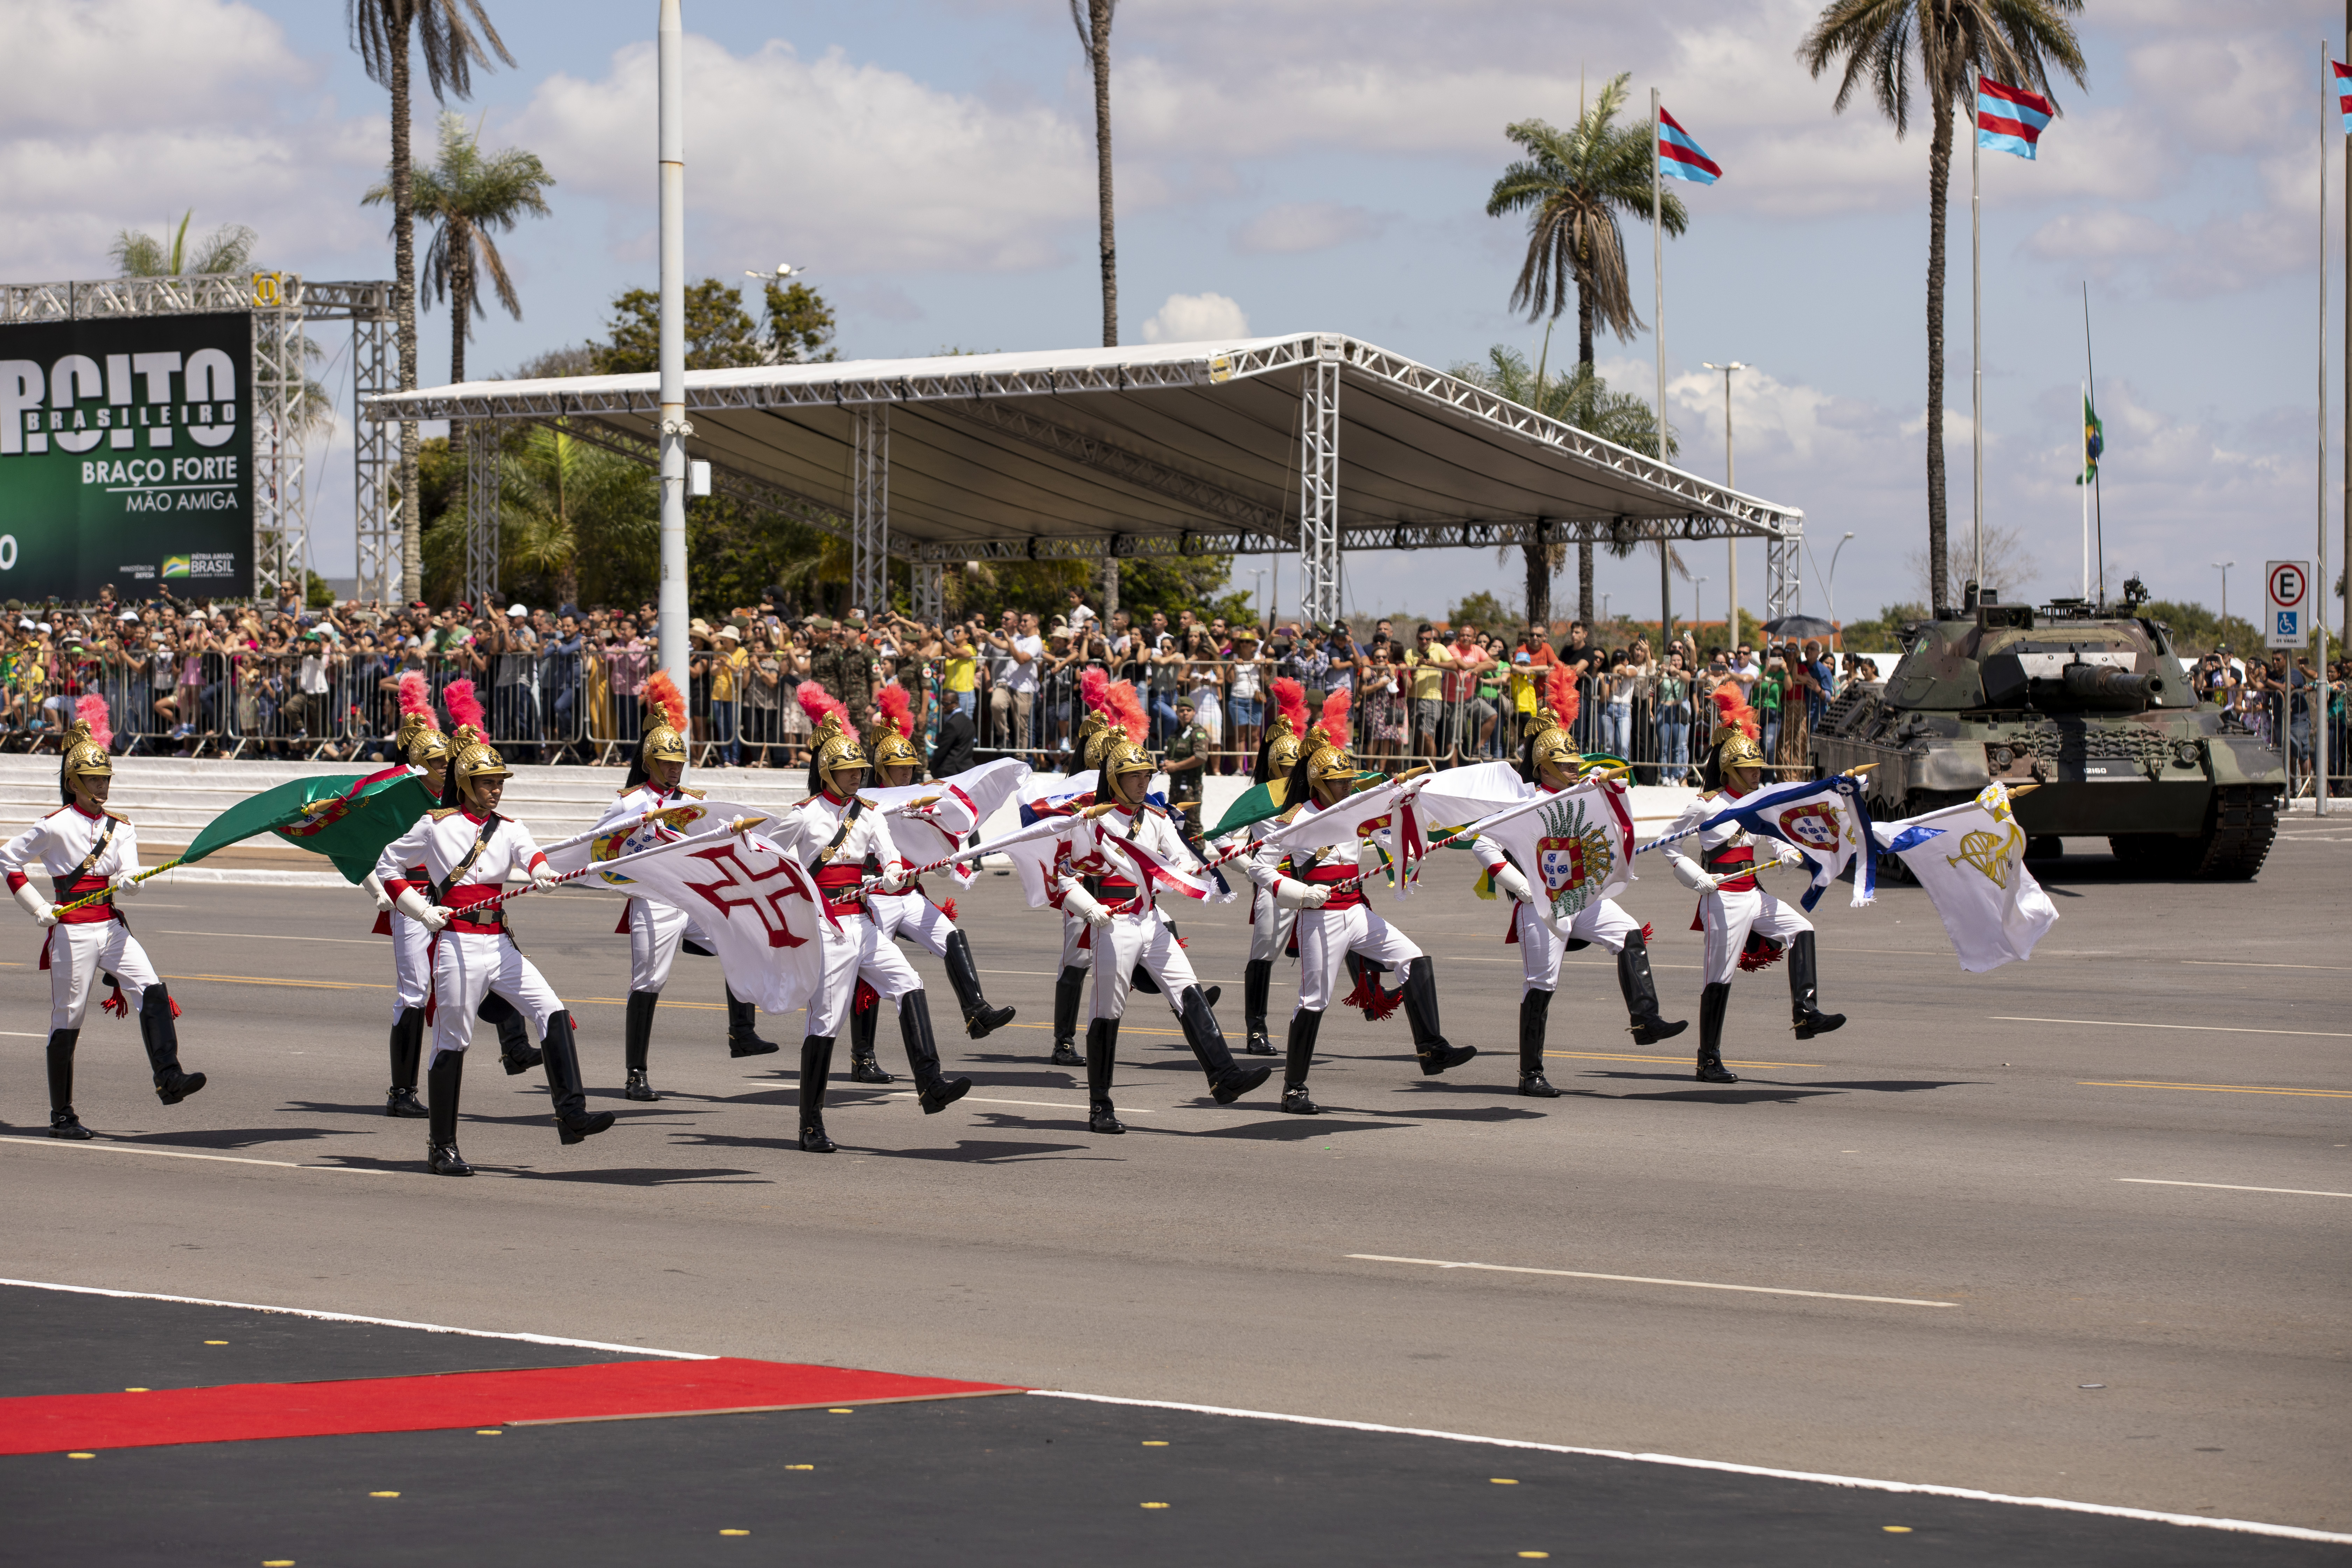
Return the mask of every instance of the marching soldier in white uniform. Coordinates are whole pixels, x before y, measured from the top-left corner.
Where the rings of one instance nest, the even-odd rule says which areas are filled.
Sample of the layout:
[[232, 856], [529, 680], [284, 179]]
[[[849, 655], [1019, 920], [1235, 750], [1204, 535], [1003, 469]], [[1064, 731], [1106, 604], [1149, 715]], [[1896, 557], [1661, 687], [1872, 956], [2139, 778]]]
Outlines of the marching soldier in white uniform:
[[[51, 978], [52, 1016], [47, 1051], [53, 1138], [79, 1141], [92, 1137], [72, 1107], [74, 1054], [95, 983], [101, 974], [112, 976], [117, 989], [107, 1008], [137, 1013], [158, 1099], [173, 1105], [205, 1087], [205, 1074], [184, 1072], [178, 1060], [175, 1005], [116, 904], [136, 893], [140, 865], [135, 828], [106, 807], [113, 773], [107, 747], [94, 739], [88, 724], [77, 721], [62, 736], [61, 794], [66, 804], [0, 848], [0, 867], [15, 899], [45, 931], [40, 963]], [[27, 867], [45, 871], [53, 880], [54, 902], [29, 881]], [[102, 897], [80, 909], [60, 915], [56, 908], [97, 893]]]
[[1114, 809], [1071, 832], [1071, 868], [1055, 881], [1065, 914], [1074, 912], [1090, 927], [1093, 982], [1087, 1048], [1090, 1131], [1122, 1134], [1111, 1097], [1118, 1025], [1131, 984], [1131, 972], [1139, 966], [1171, 1001], [1187, 1040], [1218, 1103], [1228, 1104], [1265, 1082], [1271, 1068], [1236, 1064], [1170, 920], [1157, 905], [1156, 885], [1136, 858], [1120, 851], [1122, 842], [1160, 865], [1190, 874], [1200, 868], [1166, 811], [1143, 800], [1155, 764], [1150, 755], [1117, 731], [1101, 753], [1097, 802]]
[[869, 773], [868, 760], [843, 709], [812, 683], [803, 683], [799, 700], [818, 722], [813, 734], [808, 797], [783, 817], [772, 841], [811, 873], [825, 907], [817, 927], [822, 946], [823, 980], [808, 1000], [802, 1061], [799, 1143], [805, 1152], [826, 1153], [835, 1150], [824, 1127], [822, 1111], [835, 1042], [847, 1018], [861, 978], [876, 992], [882, 1005], [895, 1005], [921, 1110], [933, 1115], [970, 1091], [970, 1079], [943, 1077], [921, 980], [905, 956], [882, 935], [860, 889], [868, 864], [877, 868], [883, 894], [902, 893], [911, 883], [883, 813], [857, 794]]
[[[1801, 911], [1759, 889], [1754, 874], [1761, 866], [1783, 861], [1806, 866], [1804, 858], [1775, 838], [1757, 838], [1735, 822], [1665, 846], [1678, 880], [1703, 894], [1692, 928], [1705, 931], [1700, 1031], [1695, 1078], [1712, 1084], [1738, 1081], [1722, 1064], [1720, 1051], [1733, 973], [1739, 968], [1760, 969], [1787, 954], [1793, 1029], [1799, 1040], [1834, 1031], [1845, 1022], [1843, 1015], [1822, 1014], [1818, 1007], [1814, 928]], [[1717, 690], [1719, 719], [1702, 773], [1702, 784], [1715, 793], [1704, 794], [1677, 820], [1671, 832], [1685, 833], [1759, 787], [1765, 761], [1756, 740], [1754, 713], [1732, 689]], [[1686, 849], [1694, 841], [1700, 851], [1695, 858]]]
[[[1250, 946], [1244, 971], [1245, 1050], [1254, 1055], [1275, 1055], [1267, 1025], [1272, 976], [1276, 961], [1290, 949], [1297, 910], [1280, 905], [1267, 887], [1254, 881], [1249, 919]], [[1274, 682], [1280, 711], [1265, 730], [1253, 779], [1279, 793], [1295, 769], [1306, 728], [1303, 691], [1297, 682], [1280, 678]], [[1262, 837], [1271, 822], [1243, 830], [1253, 837]]]
[[[1360, 879], [1360, 844], [1348, 844], [1294, 854], [1271, 843], [1243, 862], [1252, 880], [1266, 889], [1280, 906], [1296, 910], [1300, 976], [1298, 1003], [1290, 1021], [1281, 1110], [1296, 1114], [1318, 1113], [1306, 1089], [1320, 1025], [1350, 954], [1402, 973], [1402, 997], [1421, 1071], [1424, 1076], [1439, 1074], [1476, 1056], [1476, 1047], [1451, 1046], [1441, 1034], [1433, 959], [1366, 904]], [[1284, 821], [1335, 805], [1352, 793], [1360, 776], [1342, 733], [1335, 736], [1319, 722], [1307, 733], [1286, 793], [1297, 805], [1286, 813]], [[1362, 983], [1378, 984], [1369, 973]]]
[[[655, 1011], [682, 942], [689, 952], [709, 955], [714, 949], [686, 910], [639, 896], [628, 899], [621, 925], [629, 939], [631, 978], [624, 1025], [625, 1098], [646, 1102], [659, 1099], [647, 1079], [649, 1047]], [[698, 801], [704, 793], [680, 784], [687, 762], [687, 707], [667, 672], [656, 672], [646, 681], [642, 699], [664, 716], [646, 731], [617, 799], [607, 809], [593, 831], [601, 833], [637, 824], [649, 813]], [[757, 1005], [737, 998], [730, 986], [727, 991], [729, 1056], [737, 1058], [776, 1053], [782, 1047], [757, 1036]]]
[[[910, 882], [902, 893], [869, 893], [866, 906], [885, 945], [902, 935], [942, 960], [971, 1039], [980, 1039], [1013, 1020], [1014, 1008], [990, 1006], [985, 996], [969, 938], [944, 909], [930, 899], [919, 882]], [[879, 788], [898, 788], [919, 782], [924, 761], [908, 735], [900, 730], [887, 710], [867, 731], [866, 744]], [[875, 1060], [875, 1042], [880, 1010], [879, 1005], [851, 1012], [852, 1077], [855, 1081], [887, 1084], [894, 1080]], [[894, 684], [883, 689], [885, 698], [901, 689]]]
[[[512, 937], [503, 904], [489, 902], [504, 892], [510, 871], [525, 870], [542, 889], [558, 880], [526, 826], [497, 812], [509, 770], [470, 724], [455, 731], [445, 807], [429, 813], [380, 855], [374, 874], [393, 894], [398, 909], [434, 935], [433, 971], [436, 1002], [431, 1059], [427, 1068], [428, 1164], [436, 1175], [467, 1176], [473, 1173], [455, 1143], [463, 1066], [479, 1003], [487, 993], [502, 996], [532, 1020], [541, 1033], [545, 1071], [561, 1142], [568, 1146], [608, 1129], [615, 1119], [611, 1111], [588, 1112], [571, 1015]], [[415, 882], [406, 873], [416, 865], [425, 867], [425, 879]]]
[[[1646, 930], [1611, 899], [1598, 899], [1575, 914], [1564, 941], [1537, 914], [1531, 888], [1522, 869], [1511, 863], [1495, 839], [1480, 835], [1473, 840], [1473, 850], [1491, 873], [1496, 889], [1515, 900], [1513, 936], [1522, 951], [1523, 987], [1518, 1036], [1518, 1093], [1538, 1098], [1559, 1097], [1542, 1071], [1548, 1012], [1565, 952], [1598, 944], [1613, 953], [1635, 1043], [1648, 1046], [1685, 1032], [1687, 1022], [1663, 1020], [1646, 947]], [[1565, 666], [1555, 665], [1523, 766], [1538, 790], [1555, 794], [1577, 784], [1584, 763], [1570, 737], [1580, 698]]]

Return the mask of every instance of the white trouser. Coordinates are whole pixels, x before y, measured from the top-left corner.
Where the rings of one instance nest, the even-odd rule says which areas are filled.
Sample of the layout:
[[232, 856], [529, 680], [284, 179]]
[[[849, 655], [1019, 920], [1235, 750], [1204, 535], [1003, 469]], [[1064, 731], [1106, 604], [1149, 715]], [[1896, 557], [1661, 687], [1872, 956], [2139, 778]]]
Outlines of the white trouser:
[[823, 976], [806, 1005], [805, 1036], [836, 1038], [846, 1021], [859, 979], [864, 979], [880, 997], [882, 1005], [894, 1008], [900, 996], [923, 989], [922, 982], [909, 962], [864, 914], [852, 911], [840, 915], [838, 928], [829, 922], [819, 924]]
[[504, 936], [445, 931], [437, 936], [434, 951], [435, 1014], [432, 1053], [427, 1067], [444, 1052], [467, 1050], [475, 1028], [477, 1010], [487, 994], [494, 991], [527, 1016], [542, 1037], [551, 1018], [562, 1008], [562, 1000], [514, 943]]
[[81, 1028], [98, 973], [115, 975], [134, 1016], [140, 1010], [146, 987], [161, 983], [143, 950], [121, 920], [58, 925], [50, 929], [47, 942], [52, 1004], [52, 1030]]
[[1277, 961], [1286, 954], [1297, 911], [1280, 906], [1271, 891], [1260, 887], [1255, 889], [1253, 898], [1248, 959], [1252, 963]]
[[1092, 945], [1107, 961], [1094, 963], [1090, 1019], [1118, 1019], [1122, 1015], [1130, 988], [1133, 970], [1139, 963], [1174, 1008], [1184, 991], [1198, 984], [1194, 971], [1168, 919], [1155, 908], [1145, 908], [1115, 916], [1108, 924], [1092, 928]]
[[1338, 992], [1349, 952], [1390, 966], [1401, 983], [1423, 951], [1365, 904], [1341, 910], [1299, 910], [1297, 928], [1300, 971], [1298, 1009], [1323, 1012]]
[[871, 895], [868, 901], [877, 929], [886, 943], [894, 938], [907, 938], [935, 956], [945, 956], [948, 939], [959, 929], [942, 909], [923, 895], [911, 891], [895, 895]]
[[[1517, 909], [1517, 931], [1523, 963], [1523, 992], [1538, 989], [1556, 992], [1567, 940], [1554, 934], [1528, 904], [1521, 902]], [[1613, 953], [1622, 951], [1627, 936], [1642, 928], [1612, 900], [1602, 899], [1589, 905], [1573, 919], [1569, 931], [1572, 939], [1598, 945]]]
[[1087, 923], [1076, 914], [1065, 913], [1063, 917], [1063, 942], [1059, 969], [1087, 968], [1092, 965], [1092, 947], [1080, 945], [1087, 940]]
[[1732, 980], [1750, 931], [1785, 945], [1792, 936], [1815, 929], [1801, 911], [1759, 889], [1741, 891], [1716, 891], [1703, 897], [1701, 913], [1705, 937], [1703, 984], [1728, 984]]
[[405, 1011], [425, 1006], [432, 986], [432, 934], [416, 921], [395, 910], [390, 916], [395, 977], [394, 1022]]
[[690, 937], [706, 949], [713, 945], [687, 912], [668, 904], [635, 896], [627, 901], [627, 924], [631, 963], [631, 991], [660, 992], [665, 986], [682, 940]]

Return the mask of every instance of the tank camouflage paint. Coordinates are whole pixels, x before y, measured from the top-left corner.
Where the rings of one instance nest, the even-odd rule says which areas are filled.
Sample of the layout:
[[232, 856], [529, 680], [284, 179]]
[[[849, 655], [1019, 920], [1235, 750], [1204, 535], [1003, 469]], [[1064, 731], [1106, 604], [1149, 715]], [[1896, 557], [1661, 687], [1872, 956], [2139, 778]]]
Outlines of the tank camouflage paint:
[[2105, 837], [2118, 858], [2160, 874], [2239, 881], [2256, 876], [2273, 841], [2284, 776], [2280, 752], [2198, 699], [2161, 624], [2141, 616], [2095, 614], [2085, 605], [2062, 603], [2043, 607], [1988, 604], [1965, 616], [1912, 624], [1904, 657], [1882, 685], [1841, 695], [1811, 739], [1811, 761], [1822, 775], [1870, 763], [1869, 807], [1883, 821], [1966, 801], [1990, 781], [2042, 786], [2017, 801], [2016, 815], [2040, 858], [2063, 837]]

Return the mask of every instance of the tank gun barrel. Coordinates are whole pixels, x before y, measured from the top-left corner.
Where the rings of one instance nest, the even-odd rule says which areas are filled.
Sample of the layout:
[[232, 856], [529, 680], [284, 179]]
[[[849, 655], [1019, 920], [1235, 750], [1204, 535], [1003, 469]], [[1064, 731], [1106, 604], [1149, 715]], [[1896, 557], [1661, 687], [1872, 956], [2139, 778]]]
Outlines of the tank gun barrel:
[[2061, 672], [2063, 689], [2068, 697], [2099, 701], [2144, 703], [2151, 700], [2162, 688], [2161, 677], [2155, 674], [2137, 674], [2104, 665], [2094, 665], [2078, 661], [2063, 666]]

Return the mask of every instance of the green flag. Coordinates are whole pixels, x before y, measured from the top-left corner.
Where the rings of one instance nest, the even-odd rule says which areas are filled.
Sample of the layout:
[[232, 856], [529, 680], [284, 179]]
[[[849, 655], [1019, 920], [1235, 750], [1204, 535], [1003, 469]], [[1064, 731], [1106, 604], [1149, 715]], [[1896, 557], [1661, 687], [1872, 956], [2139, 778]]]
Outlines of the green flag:
[[406, 832], [423, 814], [436, 805], [420, 776], [403, 767], [366, 775], [325, 775], [298, 779], [262, 792], [228, 808], [207, 825], [178, 859], [190, 864], [230, 845], [268, 831], [294, 846], [326, 856], [347, 880], [357, 885], [371, 872], [383, 848]]
[[1206, 837], [1217, 837], [1277, 815], [1284, 809], [1284, 794], [1287, 780], [1276, 780], [1255, 785], [1242, 794]]
[[2089, 395], [2085, 393], [2084, 404], [2084, 425], [2083, 446], [2084, 468], [2075, 481], [2077, 485], [2095, 483], [2097, 478], [2098, 465], [2104, 450], [2103, 424], [2095, 414]]

